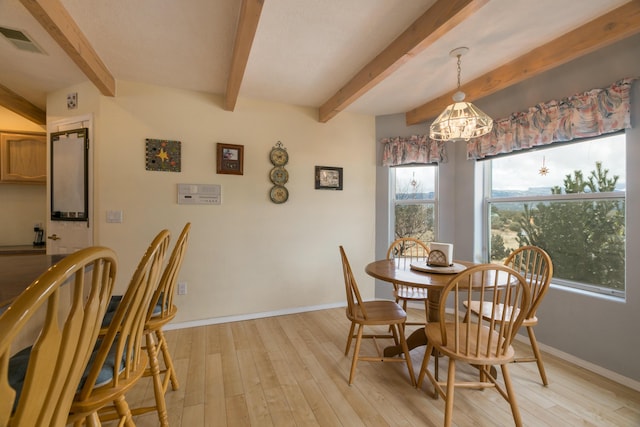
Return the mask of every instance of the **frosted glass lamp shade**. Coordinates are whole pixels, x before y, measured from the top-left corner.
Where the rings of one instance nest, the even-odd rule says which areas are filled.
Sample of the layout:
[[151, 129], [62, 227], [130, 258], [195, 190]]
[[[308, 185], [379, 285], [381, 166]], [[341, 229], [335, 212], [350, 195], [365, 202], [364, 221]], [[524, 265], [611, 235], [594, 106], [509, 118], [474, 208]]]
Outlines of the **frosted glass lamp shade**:
[[449, 105], [436, 119], [431, 125], [429, 135], [431, 139], [443, 141], [456, 140], [463, 140], [467, 141], [473, 138], [479, 137], [490, 132], [493, 124], [493, 120], [481, 110], [469, 102], [460, 101]]

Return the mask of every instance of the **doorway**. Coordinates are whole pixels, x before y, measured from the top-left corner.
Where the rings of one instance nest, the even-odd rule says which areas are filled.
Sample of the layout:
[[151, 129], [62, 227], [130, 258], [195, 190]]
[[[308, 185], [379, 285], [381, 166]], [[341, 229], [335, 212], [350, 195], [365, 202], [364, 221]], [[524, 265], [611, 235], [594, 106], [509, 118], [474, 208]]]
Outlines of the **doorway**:
[[[72, 253], [80, 249], [93, 245], [93, 150], [91, 139], [93, 132], [93, 115], [77, 116], [53, 122], [47, 126], [48, 153], [47, 205], [46, 252], [51, 255]], [[81, 196], [77, 194], [79, 190], [74, 183], [78, 178], [82, 180]], [[82, 207], [75, 207], [80, 203]]]

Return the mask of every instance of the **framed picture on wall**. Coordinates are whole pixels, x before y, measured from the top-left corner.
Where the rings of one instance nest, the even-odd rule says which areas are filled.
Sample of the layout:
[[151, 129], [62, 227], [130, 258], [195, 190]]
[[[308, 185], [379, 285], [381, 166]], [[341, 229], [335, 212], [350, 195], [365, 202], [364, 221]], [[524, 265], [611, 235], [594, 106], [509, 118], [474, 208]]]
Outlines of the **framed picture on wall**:
[[240, 145], [217, 143], [217, 174], [230, 174], [243, 175], [243, 168], [244, 146]]
[[315, 166], [315, 189], [338, 190], [343, 190], [343, 168], [339, 167]]

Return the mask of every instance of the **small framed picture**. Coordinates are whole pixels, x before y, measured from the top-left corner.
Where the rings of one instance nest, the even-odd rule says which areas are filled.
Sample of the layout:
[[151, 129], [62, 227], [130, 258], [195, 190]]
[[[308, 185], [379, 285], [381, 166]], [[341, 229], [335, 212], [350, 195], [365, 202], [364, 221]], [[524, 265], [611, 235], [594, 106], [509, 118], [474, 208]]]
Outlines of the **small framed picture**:
[[339, 190], [343, 190], [343, 168], [339, 167], [315, 166], [315, 189]]
[[217, 174], [230, 174], [243, 175], [243, 168], [244, 146], [240, 145], [217, 143]]

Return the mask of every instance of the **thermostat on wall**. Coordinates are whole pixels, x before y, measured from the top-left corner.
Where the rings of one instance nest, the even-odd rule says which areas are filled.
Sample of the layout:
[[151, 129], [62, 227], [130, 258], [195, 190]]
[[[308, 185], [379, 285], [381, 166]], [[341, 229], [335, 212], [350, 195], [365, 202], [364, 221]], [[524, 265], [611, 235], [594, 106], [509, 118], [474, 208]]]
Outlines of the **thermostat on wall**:
[[178, 204], [194, 204], [217, 205], [221, 205], [221, 186], [214, 184], [177, 184], [178, 194]]

